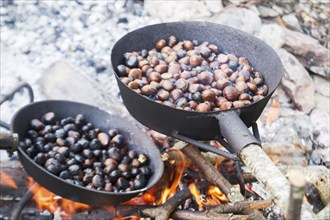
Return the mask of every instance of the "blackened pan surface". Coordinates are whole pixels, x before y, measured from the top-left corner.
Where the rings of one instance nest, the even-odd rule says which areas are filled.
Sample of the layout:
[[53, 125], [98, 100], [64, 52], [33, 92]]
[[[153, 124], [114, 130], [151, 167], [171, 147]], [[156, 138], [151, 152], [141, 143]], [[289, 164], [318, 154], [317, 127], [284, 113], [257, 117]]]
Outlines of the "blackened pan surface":
[[78, 202], [89, 204], [94, 206], [111, 205], [115, 205], [126, 201], [156, 184], [161, 177], [163, 172], [163, 163], [158, 149], [146, 134], [138, 127], [127, 120], [116, 115], [111, 115], [95, 107], [89, 105], [67, 101], [48, 101], [36, 102], [26, 106], [19, 110], [14, 116], [12, 122], [12, 131], [18, 134], [20, 138], [24, 138], [29, 128], [30, 119], [39, 118], [45, 113], [50, 111], [54, 112], [57, 118], [62, 118], [79, 114], [83, 114], [88, 122], [101, 129], [108, 130], [111, 128], [117, 128], [123, 133], [130, 149], [134, 148], [138, 153], [144, 153], [149, 156], [153, 174], [145, 188], [127, 193], [115, 193], [93, 190], [71, 184], [47, 171], [42, 167], [35, 163], [32, 159], [28, 157], [22, 149], [18, 148], [18, 153], [21, 163], [28, 174], [38, 183], [52, 192], [65, 198]]
[[[283, 74], [283, 67], [279, 58], [273, 49], [264, 42], [244, 32], [222, 25], [206, 22], [174, 22], [172, 23], [165, 23], [148, 26], [129, 33], [121, 38], [113, 47], [111, 57], [112, 65], [116, 72], [116, 66], [123, 63], [123, 53], [130, 51], [135, 51], [143, 49], [152, 49], [156, 41], [163, 38], [167, 40], [169, 36], [174, 35], [179, 41], [186, 40], [198, 40], [200, 43], [205, 41], [217, 45], [221, 52], [226, 52], [233, 53], [238, 56], [243, 56], [247, 57], [254, 69], [264, 74], [265, 82], [269, 87], [269, 94], [263, 99], [248, 106], [238, 109], [232, 109], [226, 111], [239, 111], [241, 120], [249, 127], [257, 120], [272, 94], [279, 83]], [[159, 104], [135, 92], [122, 83], [117, 74], [115, 74], [120, 91], [125, 105], [132, 116], [146, 126], [167, 135], [171, 135], [175, 129], [184, 135], [199, 140], [210, 140], [219, 135], [219, 127], [217, 119], [214, 117], [220, 112], [204, 113], [200, 113], [181, 110]]]

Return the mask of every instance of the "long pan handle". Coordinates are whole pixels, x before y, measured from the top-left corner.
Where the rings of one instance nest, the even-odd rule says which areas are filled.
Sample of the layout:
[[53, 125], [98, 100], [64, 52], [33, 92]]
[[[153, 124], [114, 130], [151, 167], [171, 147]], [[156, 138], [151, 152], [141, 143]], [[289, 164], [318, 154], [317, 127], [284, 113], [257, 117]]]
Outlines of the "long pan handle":
[[[262, 149], [259, 142], [252, 134], [240, 118], [238, 112], [230, 111], [218, 114], [217, 118], [219, 123], [221, 134], [232, 147], [232, 150], [237, 153], [242, 162], [250, 169], [253, 175], [257, 178], [259, 182], [272, 196], [275, 202], [280, 208], [286, 217], [289, 198], [290, 186], [288, 181], [268, 156]], [[315, 219], [315, 215], [305, 201], [303, 205], [305, 207], [302, 211], [302, 215], [306, 219]]]
[[10, 156], [14, 153], [13, 152], [17, 150], [19, 143], [19, 141], [18, 134], [14, 133], [0, 133], [0, 150], [7, 150]]
[[197, 141], [193, 139], [180, 134], [179, 133], [177, 130], [173, 131], [172, 136], [180, 140], [193, 145], [203, 150], [205, 150], [230, 159], [235, 160], [239, 160], [238, 156], [235, 154], [230, 153], [216, 148], [207, 144]]
[[232, 151], [238, 154], [240, 153], [242, 149], [250, 144], [255, 144], [261, 146], [261, 144], [260, 143], [250, 131], [244, 123], [239, 116], [239, 113], [236, 111], [224, 111], [226, 112], [222, 112], [218, 115], [216, 117], [218, 121], [221, 135], [222, 135], [230, 145], [232, 149]]

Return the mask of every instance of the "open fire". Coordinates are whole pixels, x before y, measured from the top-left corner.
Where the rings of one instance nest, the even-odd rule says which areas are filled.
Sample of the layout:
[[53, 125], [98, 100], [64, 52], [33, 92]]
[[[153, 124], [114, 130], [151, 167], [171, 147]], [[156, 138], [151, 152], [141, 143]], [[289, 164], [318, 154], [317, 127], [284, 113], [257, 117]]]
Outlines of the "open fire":
[[[164, 204], [167, 201], [182, 189], [182, 182], [186, 182], [186, 187], [188, 187], [192, 195], [190, 205], [187, 209], [194, 210], [204, 210], [205, 207], [217, 205], [223, 203], [227, 203], [228, 201], [226, 197], [217, 186], [211, 186], [207, 189], [202, 191], [197, 188], [194, 182], [199, 180], [189, 179], [184, 176], [184, 171], [188, 169], [191, 165], [191, 163], [180, 150], [176, 150], [176, 155], [179, 155], [178, 161], [180, 162], [167, 166], [166, 171], [166, 178], [162, 178], [161, 182], [141, 195], [138, 196], [123, 204], [123, 206], [152, 206]], [[48, 210], [51, 213], [57, 213], [64, 219], [71, 219], [71, 216], [75, 214], [93, 209], [94, 207], [84, 204], [75, 202], [61, 197], [36, 184], [33, 179], [29, 176], [28, 188], [33, 194], [33, 200], [40, 211]], [[17, 188], [17, 187], [13, 179], [7, 174], [3, 172], [0, 172], [2, 186]], [[136, 216], [121, 216], [116, 220], [123, 219], [140, 219]], [[102, 207], [102, 209], [107, 210], [111, 213], [111, 208], [107, 207]], [[218, 163], [214, 164], [217, 168]]]
[[71, 215], [80, 211], [84, 211], [90, 208], [92, 208], [88, 205], [72, 201], [58, 196], [44, 188], [38, 185], [34, 187], [35, 183], [31, 177], [29, 177], [29, 184], [28, 188], [34, 193], [33, 199], [36, 203], [39, 210], [47, 210], [52, 213], [59, 212], [68, 218], [70, 218]]
[[4, 172], [0, 172], [0, 184], [1, 186], [5, 186], [17, 189], [17, 185], [16, 184], [8, 174]]

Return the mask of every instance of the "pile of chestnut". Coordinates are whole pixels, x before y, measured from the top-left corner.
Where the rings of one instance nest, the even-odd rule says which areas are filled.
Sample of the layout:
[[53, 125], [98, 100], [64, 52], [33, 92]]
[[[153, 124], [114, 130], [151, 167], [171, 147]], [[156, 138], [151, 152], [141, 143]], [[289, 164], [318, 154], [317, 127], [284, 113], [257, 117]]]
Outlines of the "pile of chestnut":
[[115, 129], [104, 131], [87, 122], [83, 115], [79, 114], [74, 117], [69, 117], [57, 119], [54, 112], [47, 112], [39, 119], [33, 119], [30, 123], [30, 127], [25, 138], [20, 142], [20, 146], [26, 153], [31, 158], [38, 164], [51, 173], [71, 183], [88, 188], [93, 189], [111, 192], [126, 192], [140, 189], [146, 186], [152, 171], [149, 165], [149, 159], [147, 155], [129, 149], [124, 137], [119, 130]]
[[260, 100], [268, 94], [269, 87], [265, 84], [263, 75], [259, 72], [254, 70], [246, 57], [237, 57], [235, 54], [222, 52], [216, 45], [206, 42], [199, 43], [195, 40], [191, 41], [190, 40], [178, 41], [175, 36], [170, 36], [167, 40], [161, 39], [156, 42], [154, 48], [150, 50], [144, 49], [140, 51], [136, 51], [126, 52], [123, 56], [123, 63], [116, 67], [116, 71], [122, 82], [134, 91], [162, 104], [180, 109], [191, 111], [202, 112], [217, 111], [243, 107]]

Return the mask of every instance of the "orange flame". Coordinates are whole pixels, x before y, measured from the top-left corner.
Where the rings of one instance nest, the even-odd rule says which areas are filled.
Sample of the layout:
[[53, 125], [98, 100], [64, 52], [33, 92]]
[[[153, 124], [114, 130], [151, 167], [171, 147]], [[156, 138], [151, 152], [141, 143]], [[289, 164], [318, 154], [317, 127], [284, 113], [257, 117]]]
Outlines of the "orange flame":
[[204, 199], [203, 200], [200, 192], [194, 183], [190, 183], [189, 188], [191, 193], [194, 197], [199, 208], [200, 209], [204, 206], [212, 206], [217, 205], [228, 202], [227, 198], [225, 195], [218, 187], [214, 186], [210, 186], [206, 193], [207, 197]]
[[66, 199], [57, 196], [51, 192], [40, 186], [35, 187], [31, 187], [35, 184], [32, 178], [29, 178], [29, 188], [34, 194], [34, 199], [37, 204], [39, 210], [43, 210], [47, 209], [49, 211], [53, 213], [56, 211], [62, 211], [70, 218], [71, 215], [75, 213], [79, 210], [85, 210], [90, 208], [90, 206], [88, 205], [76, 202]]
[[156, 199], [154, 195], [153, 195], [147, 191], [143, 195], [135, 197], [124, 203], [122, 204], [129, 205], [150, 205], [154, 203], [155, 199]]
[[218, 169], [220, 162], [220, 158], [217, 157], [214, 165], [217, 170], [218, 170]]
[[210, 186], [207, 192], [207, 195], [211, 197], [214, 202], [218, 205], [219, 204], [228, 202], [226, 195], [217, 187], [215, 186]]
[[145, 192], [143, 195], [143, 199], [146, 203], [151, 204], [153, 204], [156, 198], [155, 196], [148, 192]]
[[177, 150], [182, 162], [182, 165], [180, 166], [176, 166], [174, 170], [173, 169], [170, 175], [170, 177], [169, 186], [166, 186], [161, 195], [161, 197], [159, 201], [158, 200], [157, 205], [163, 204], [177, 192], [177, 188], [181, 179], [182, 175], [184, 171], [184, 167], [185, 169], [187, 165], [187, 162], [184, 155], [183, 154], [180, 150]]
[[16, 184], [12, 178], [7, 174], [4, 172], [0, 172], [0, 185], [5, 186], [12, 188], [18, 189], [16, 188], [18, 188]]
[[188, 186], [191, 193], [194, 197], [198, 205], [198, 206], [200, 210], [203, 206], [203, 203], [201, 197], [200, 191], [199, 191], [194, 183], [190, 183], [192, 184], [188, 184], [190, 185]]

